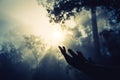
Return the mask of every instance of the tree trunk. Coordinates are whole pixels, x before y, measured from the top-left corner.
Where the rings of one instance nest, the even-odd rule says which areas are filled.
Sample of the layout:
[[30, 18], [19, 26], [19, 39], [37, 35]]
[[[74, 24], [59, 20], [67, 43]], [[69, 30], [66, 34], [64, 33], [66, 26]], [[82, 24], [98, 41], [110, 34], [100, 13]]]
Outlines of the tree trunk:
[[91, 16], [92, 24], [92, 28], [93, 36], [94, 46], [96, 50], [96, 54], [95, 54], [97, 59], [99, 59], [101, 57], [100, 46], [99, 40], [98, 29], [97, 24], [96, 11], [96, 7], [91, 7]]

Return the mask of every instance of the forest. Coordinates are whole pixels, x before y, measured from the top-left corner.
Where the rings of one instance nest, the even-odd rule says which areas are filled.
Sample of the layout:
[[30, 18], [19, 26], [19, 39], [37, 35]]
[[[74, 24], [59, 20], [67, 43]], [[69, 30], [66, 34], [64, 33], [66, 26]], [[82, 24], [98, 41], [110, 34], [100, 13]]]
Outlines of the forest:
[[[120, 27], [120, 1], [118, 0], [61, 0], [34, 0], [30, 2], [27, 0], [24, 4], [25, 7], [27, 2], [31, 4], [27, 7], [29, 7], [34, 3], [33, 8], [35, 4], [38, 6], [34, 8], [41, 7], [37, 9], [41, 9], [40, 12], [28, 15], [29, 11], [23, 10], [26, 14], [19, 13], [22, 12], [23, 6], [19, 11], [19, 5], [23, 4], [24, 1], [18, 2], [18, 7], [15, 5], [9, 9], [16, 11], [12, 14], [11, 12], [6, 12], [7, 8], [3, 5], [0, 6], [0, 45], [0, 80], [119, 80], [120, 66]], [[81, 59], [73, 58], [77, 55], [73, 52], [69, 50], [71, 49], [76, 52]], [[0, 0], [1, 4], [5, 4], [9, 7], [7, 0], [5, 2]], [[14, 27], [12, 29], [10, 25], [14, 26], [13, 24], [23, 27]], [[83, 62], [85, 57], [85, 61], [89, 64], [85, 65], [82, 63]], [[65, 55], [67, 51], [64, 49], [67, 48], [69, 54]], [[12, 18], [10, 17], [16, 15], [17, 16]], [[38, 22], [37, 21], [38, 18], [41, 18]], [[100, 72], [96, 73], [100, 68]], [[16, 2], [12, 0], [11, 4], [12, 3]], [[42, 18], [45, 14], [45, 18]], [[38, 16], [32, 16], [36, 14]], [[34, 18], [30, 18], [28, 17], [36, 17]], [[17, 7], [16, 10], [13, 8]], [[3, 14], [6, 16], [4, 18]], [[24, 27], [25, 26], [30, 26], [28, 27]], [[30, 8], [26, 8], [28, 10]], [[30, 12], [34, 12], [34, 10]], [[39, 13], [41, 16], [39, 17]], [[109, 73], [107, 73], [107, 69]], [[10, 15], [5, 14], [7, 13]], [[80, 66], [84, 65], [83, 67]], [[32, 6], [30, 9], [31, 10]]]

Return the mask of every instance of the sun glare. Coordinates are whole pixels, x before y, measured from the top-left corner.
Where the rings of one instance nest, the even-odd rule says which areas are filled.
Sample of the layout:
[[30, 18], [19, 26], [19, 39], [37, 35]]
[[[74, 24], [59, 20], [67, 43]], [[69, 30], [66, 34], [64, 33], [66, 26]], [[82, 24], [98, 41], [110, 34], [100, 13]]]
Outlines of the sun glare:
[[45, 15], [47, 14], [46, 8], [45, 10], [42, 6], [41, 8], [34, 9], [30, 11], [24, 13], [28, 13], [29, 14], [24, 14], [16, 15], [15, 17], [22, 23], [27, 27], [23, 27], [24, 30], [26, 30], [25, 32], [29, 34], [34, 34], [32, 35], [40, 36], [42, 39], [49, 47], [58, 45], [63, 43], [64, 40], [66, 36], [64, 35], [66, 34], [65, 31], [64, 32], [59, 24], [53, 24], [49, 22], [49, 18]]
[[55, 33], [54, 31], [53, 37], [54, 39], [58, 39], [58, 40], [62, 38], [62, 34], [61, 33], [56, 31]]
[[[61, 44], [64, 40], [64, 35], [62, 31], [54, 31], [52, 37], [53, 35], [53, 42], [56, 42], [55, 43], [55, 44], [59, 44], [61, 41]], [[54, 43], [53, 43], [53, 44], [54, 44]]]
[[[46, 44], [51, 47], [52, 46], [56, 46], [62, 44], [63, 44], [63, 43], [65, 39], [65, 35], [66, 33], [62, 30], [60, 25], [55, 24], [53, 25], [49, 23], [48, 24], [44, 24], [44, 27], [35, 28], [38, 29], [38, 30], [37, 34], [40, 35]], [[36, 31], [37, 31], [37, 30], [36, 29]]]

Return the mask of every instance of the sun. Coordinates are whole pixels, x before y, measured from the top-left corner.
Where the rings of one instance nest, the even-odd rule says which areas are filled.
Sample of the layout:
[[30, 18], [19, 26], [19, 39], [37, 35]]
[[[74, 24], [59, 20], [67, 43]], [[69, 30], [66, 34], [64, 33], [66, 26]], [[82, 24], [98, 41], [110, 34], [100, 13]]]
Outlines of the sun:
[[53, 44], [59, 44], [63, 42], [65, 37], [64, 32], [60, 31], [61, 30], [57, 30], [53, 32], [52, 36]]
[[58, 40], [62, 38], [62, 34], [58, 31], [56, 31], [55, 33], [54, 31], [53, 38], [56, 38], [54, 39]]
[[50, 46], [55, 47], [59, 45], [62, 45], [64, 43], [66, 35], [66, 32], [63, 30], [62, 30], [61, 26], [57, 24], [46, 23], [41, 25], [45, 26], [43, 27], [39, 27], [39, 26], [35, 29], [35, 33], [36, 35], [40, 35], [41, 38], [42, 36], [42, 38], [46, 44], [47, 46], [52, 47]]
[[63, 30], [62, 26], [60, 24], [52, 23], [49, 22], [49, 17], [46, 16], [47, 12], [46, 9], [45, 9], [41, 7], [40, 9], [42, 10], [40, 12], [38, 8], [37, 10], [35, 9], [30, 11], [29, 14], [25, 15], [17, 16], [20, 22], [26, 26], [22, 28], [24, 30], [25, 34], [31, 34], [37, 36], [39, 36], [43, 41], [46, 45], [47, 46], [52, 47], [50, 46], [55, 46], [56, 48], [56, 45], [60, 45], [61, 43], [61, 46], [64, 42], [66, 37], [66, 33], [65, 30]]

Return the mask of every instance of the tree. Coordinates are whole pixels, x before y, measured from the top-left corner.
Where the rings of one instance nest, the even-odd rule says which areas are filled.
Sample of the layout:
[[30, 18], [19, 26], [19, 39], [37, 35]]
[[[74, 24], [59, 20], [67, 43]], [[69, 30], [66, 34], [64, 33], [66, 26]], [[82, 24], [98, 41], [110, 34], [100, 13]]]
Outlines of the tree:
[[65, 20], [69, 19], [69, 17], [74, 15], [76, 13], [82, 12], [81, 11], [83, 8], [87, 10], [91, 10], [91, 14], [92, 28], [93, 36], [94, 44], [96, 49], [96, 53], [97, 53], [96, 57], [100, 57], [101, 56], [100, 51], [99, 37], [97, 25], [96, 9], [97, 7], [101, 7], [103, 9], [107, 9], [109, 13], [110, 11], [111, 15], [111, 22], [114, 18], [116, 22], [120, 20], [119, 18], [120, 16], [120, 9], [119, 11], [120, 6], [119, 5], [120, 1], [118, 0], [55, 0], [52, 8], [51, 9], [48, 5], [47, 8], [47, 10], [49, 14], [50, 20], [51, 21], [53, 21], [57, 23], [62, 22], [63, 24]]

